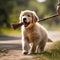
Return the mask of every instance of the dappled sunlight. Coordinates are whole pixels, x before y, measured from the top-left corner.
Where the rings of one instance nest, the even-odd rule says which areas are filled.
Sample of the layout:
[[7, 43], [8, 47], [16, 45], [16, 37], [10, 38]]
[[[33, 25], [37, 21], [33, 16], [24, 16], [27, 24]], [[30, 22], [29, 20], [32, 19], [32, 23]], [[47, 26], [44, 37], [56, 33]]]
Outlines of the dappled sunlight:
[[36, 0], [41, 3], [47, 1], [45, 0]]

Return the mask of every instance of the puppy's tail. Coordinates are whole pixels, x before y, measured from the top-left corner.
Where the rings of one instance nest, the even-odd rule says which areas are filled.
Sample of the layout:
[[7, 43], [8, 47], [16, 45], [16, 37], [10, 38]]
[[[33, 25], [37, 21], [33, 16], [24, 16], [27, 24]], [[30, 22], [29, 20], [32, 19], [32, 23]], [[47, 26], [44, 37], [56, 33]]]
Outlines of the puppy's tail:
[[54, 41], [50, 38], [49, 37], [47, 42], [52, 42]]

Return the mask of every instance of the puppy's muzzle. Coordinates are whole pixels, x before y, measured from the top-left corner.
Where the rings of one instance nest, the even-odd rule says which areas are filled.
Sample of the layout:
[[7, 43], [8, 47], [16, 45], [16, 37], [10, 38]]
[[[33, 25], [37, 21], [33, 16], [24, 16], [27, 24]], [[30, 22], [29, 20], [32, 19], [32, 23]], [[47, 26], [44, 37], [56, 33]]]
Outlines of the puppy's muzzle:
[[23, 17], [23, 21], [25, 24], [27, 19], [25, 17], [24, 19]]
[[27, 23], [27, 17], [25, 16], [22, 17], [23, 23]]
[[26, 16], [23, 16], [22, 19], [25, 26], [26, 27], [31, 23], [26, 21], [28, 20]]

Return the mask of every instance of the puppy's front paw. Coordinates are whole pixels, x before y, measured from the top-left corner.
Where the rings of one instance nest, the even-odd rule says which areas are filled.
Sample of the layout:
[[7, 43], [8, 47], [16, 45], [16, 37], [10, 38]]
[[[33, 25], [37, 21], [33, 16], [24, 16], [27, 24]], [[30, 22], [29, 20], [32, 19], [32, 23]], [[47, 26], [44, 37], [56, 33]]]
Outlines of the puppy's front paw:
[[29, 50], [28, 55], [31, 55], [35, 53], [30, 51]]
[[27, 53], [28, 55], [28, 51], [23, 51], [22, 54], [26, 55]]

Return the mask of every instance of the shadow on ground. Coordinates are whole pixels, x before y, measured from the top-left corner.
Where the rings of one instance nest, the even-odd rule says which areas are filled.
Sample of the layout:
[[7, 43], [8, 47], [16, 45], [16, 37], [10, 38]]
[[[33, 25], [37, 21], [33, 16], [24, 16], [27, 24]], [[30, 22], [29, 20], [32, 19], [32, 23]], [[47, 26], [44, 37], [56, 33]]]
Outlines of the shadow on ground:
[[3, 35], [1, 33], [0, 37], [0, 41], [3, 40], [1, 41], [5, 40], [3, 41], [8, 40], [20, 40], [22, 38], [20, 37], [13, 36]]

